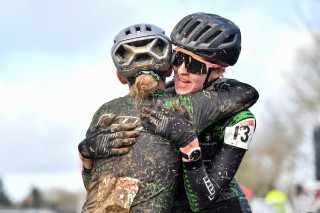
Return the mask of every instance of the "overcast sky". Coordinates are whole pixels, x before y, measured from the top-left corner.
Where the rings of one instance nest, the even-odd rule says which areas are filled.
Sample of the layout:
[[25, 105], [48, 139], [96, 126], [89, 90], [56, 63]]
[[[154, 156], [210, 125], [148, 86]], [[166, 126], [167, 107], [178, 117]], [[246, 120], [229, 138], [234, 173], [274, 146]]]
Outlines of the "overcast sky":
[[122, 29], [130, 25], [140, 23], [150, 23], [162, 27], [169, 36], [175, 24], [186, 15], [196, 12], [214, 13], [230, 19], [238, 25], [242, 32], [242, 50], [238, 63], [233, 67], [228, 68], [226, 76], [246, 82], [256, 87], [260, 94], [260, 100], [252, 109], [258, 118], [266, 110], [265, 101], [271, 97], [277, 98], [277, 92], [283, 85], [280, 74], [284, 70], [289, 70], [294, 58], [296, 49], [309, 43], [297, 15], [300, 1], [284, 0], [266, 0], [262, 1], [248, 0], [239, 1], [233, 0], [163, 0], [159, 1], [143, 0], [120, 0], [114, 1], [98, 0], [94, 1], [74, 0], [33, 0], [25, 1], [14, 0], [8, 1], [0, 0], [0, 145], [1, 149], [0, 162], [0, 176], [11, 199], [18, 200], [24, 198], [33, 186], [45, 189], [57, 187], [75, 191], [83, 188], [78, 157], [77, 145], [84, 137], [94, 112], [102, 104], [114, 98], [125, 95], [129, 89], [118, 82], [115, 76], [115, 68], [109, 55], [114, 36]]

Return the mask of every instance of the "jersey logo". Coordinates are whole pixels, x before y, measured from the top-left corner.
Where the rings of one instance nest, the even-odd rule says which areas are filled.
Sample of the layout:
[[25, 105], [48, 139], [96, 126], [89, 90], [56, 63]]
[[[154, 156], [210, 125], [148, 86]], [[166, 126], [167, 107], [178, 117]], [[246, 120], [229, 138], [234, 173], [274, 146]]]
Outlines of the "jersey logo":
[[214, 199], [215, 195], [215, 190], [213, 185], [208, 176], [207, 176], [203, 178], [203, 180], [209, 193], [209, 196], [208, 197], [210, 201]]
[[[117, 116], [112, 124], [113, 125], [121, 124], [130, 123], [136, 124], [140, 119], [138, 117], [128, 116]], [[103, 120], [108, 117], [112, 115], [113, 114], [104, 114], [100, 116], [99, 120], [96, 125], [100, 125]], [[136, 130], [140, 130], [144, 128], [142, 127], [137, 127]]]
[[226, 127], [225, 132], [224, 139], [224, 143], [233, 146], [245, 149], [247, 150], [254, 134], [255, 128], [255, 119], [251, 118], [250, 118], [239, 122], [233, 126], [229, 127]]
[[211, 140], [211, 135], [210, 134], [206, 134], [204, 138], [206, 142], [212, 141]]

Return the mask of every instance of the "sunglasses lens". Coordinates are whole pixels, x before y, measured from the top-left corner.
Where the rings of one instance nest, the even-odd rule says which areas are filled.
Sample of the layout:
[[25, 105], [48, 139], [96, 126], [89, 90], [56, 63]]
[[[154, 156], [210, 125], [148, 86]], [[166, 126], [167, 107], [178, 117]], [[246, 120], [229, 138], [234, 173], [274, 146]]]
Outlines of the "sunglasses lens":
[[182, 52], [178, 52], [174, 51], [173, 53], [172, 60], [172, 65], [177, 67], [181, 65], [184, 61], [185, 62], [185, 66], [188, 72], [194, 74], [207, 74], [207, 71], [206, 64], [203, 63], [195, 59], [191, 56]]
[[189, 57], [189, 61], [190, 62], [186, 63], [186, 67], [188, 72], [194, 74], [207, 74], [206, 64], [203, 63], [195, 59], [190, 56]]
[[172, 64], [173, 66], [177, 66], [177, 67], [181, 65], [182, 64], [184, 60], [182, 56], [181, 57], [181, 52], [178, 52], [174, 51], [172, 57]]

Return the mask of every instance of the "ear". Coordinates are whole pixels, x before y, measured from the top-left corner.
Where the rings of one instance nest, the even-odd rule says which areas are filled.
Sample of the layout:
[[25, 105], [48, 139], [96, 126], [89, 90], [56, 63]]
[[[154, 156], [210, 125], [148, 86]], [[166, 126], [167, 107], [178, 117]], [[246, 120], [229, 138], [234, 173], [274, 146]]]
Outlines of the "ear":
[[118, 70], [117, 69], [116, 74], [119, 80], [122, 84], [128, 84], [128, 80], [120, 74]]
[[166, 77], [170, 77], [172, 73], [172, 66], [171, 64], [167, 71], [165, 75], [163, 76]]
[[225, 67], [221, 67], [219, 68], [214, 70], [211, 74], [211, 79], [219, 78], [221, 75], [222, 77], [222, 75], [225, 71]]

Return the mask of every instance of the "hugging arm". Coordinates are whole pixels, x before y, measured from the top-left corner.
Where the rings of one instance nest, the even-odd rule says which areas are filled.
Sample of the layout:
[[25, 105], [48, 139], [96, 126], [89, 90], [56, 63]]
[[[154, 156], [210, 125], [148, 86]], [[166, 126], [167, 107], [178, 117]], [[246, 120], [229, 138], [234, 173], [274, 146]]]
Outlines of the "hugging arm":
[[[193, 199], [189, 199], [190, 205], [195, 209], [206, 209], [215, 203], [215, 202], [225, 188], [229, 187], [231, 181], [234, 177], [249, 146], [255, 131], [256, 123], [254, 115], [249, 111], [243, 111], [234, 115], [229, 118], [217, 123], [215, 127], [210, 127], [203, 132], [199, 137], [200, 145], [201, 143], [204, 154], [203, 159], [210, 162], [206, 170], [202, 162], [200, 162], [195, 166], [190, 163], [184, 162], [184, 179], [186, 191], [189, 198], [193, 197]], [[208, 142], [208, 134], [212, 135], [212, 139]]]
[[[223, 190], [228, 186], [235, 175], [246, 152], [247, 148], [246, 144], [249, 144], [254, 132], [255, 120], [250, 118], [252, 122], [244, 123], [240, 122], [229, 127], [227, 136], [223, 135], [225, 139], [220, 140], [225, 140], [222, 146], [210, 160], [213, 166], [213, 172], [206, 171], [201, 158], [196, 161], [186, 162], [182, 163], [184, 167], [183, 172], [186, 191], [192, 211], [197, 211], [209, 208], [217, 199]], [[258, 92], [252, 86], [233, 80], [227, 80], [229, 81], [215, 86], [215, 90], [211, 92], [211, 97], [213, 101], [204, 106], [195, 117], [199, 118], [210, 117], [217, 120], [250, 107], [256, 102], [259, 96]], [[179, 121], [175, 119], [171, 112], [170, 117], [166, 118], [166, 113], [167, 109], [160, 109], [157, 106], [157, 113], [141, 116], [143, 126], [153, 133], [172, 141], [171, 133], [170, 128], [165, 128], [159, 129], [158, 127], [164, 125], [168, 125], [168, 121], [174, 123], [175, 129], [187, 129], [181, 125], [184, 121], [179, 116]], [[200, 118], [195, 124], [201, 127], [203, 122]], [[242, 139], [246, 142], [240, 141], [241, 147], [232, 146]], [[186, 142], [174, 142], [180, 147]], [[212, 114], [206, 114], [208, 110], [213, 108], [216, 106], [215, 110], [209, 111]], [[199, 102], [204, 102], [206, 99], [201, 96]], [[157, 122], [147, 122], [153, 119]], [[246, 119], [246, 115], [241, 118]], [[240, 135], [241, 132], [245, 135]], [[188, 143], [192, 142], [189, 139]], [[236, 130], [239, 127], [236, 133]]]
[[[223, 191], [229, 186], [237, 171], [247, 150], [255, 130], [255, 119], [250, 111], [241, 111], [247, 109], [255, 103], [259, 96], [258, 92], [251, 86], [237, 81], [229, 79], [214, 86], [214, 92], [218, 93], [218, 107], [220, 111], [215, 119], [218, 120], [223, 117], [233, 114], [228, 120], [224, 119], [219, 122], [222, 126], [219, 133], [213, 131], [214, 126], [208, 127], [204, 133], [218, 134], [220, 138], [214, 138], [210, 143], [219, 142], [220, 144], [219, 148], [215, 150], [213, 155], [205, 156], [196, 162], [183, 162], [183, 177], [186, 192], [192, 212], [206, 209], [215, 208], [215, 203]], [[198, 137], [200, 144], [209, 143], [205, 139], [204, 134], [202, 134]], [[205, 169], [202, 159], [210, 162], [209, 170]], [[202, 151], [208, 151], [203, 149], [207, 146], [201, 146]], [[241, 204], [239, 204], [242, 209]]]
[[100, 158], [106, 158], [115, 156], [119, 156], [125, 154], [129, 152], [129, 146], [133, 145], [136, 141], [136, 137], [139, 135], [139, 131], [134, 130], [137, 125], [128, 123], [126, 124], [120, 124], [115, 126], [111, 126], [115, 118], [115, 114], [103, 119], [96, 124], [93, 128], [89, 128], [86, 134], [86, 138], [78, 144], [78, 148], [83, 165], [82, 176], [85, 188], [87, 189], [88, 185], [91, 181], [91, 173], [92, 165], [90, 168], [86, 168], [85, 162], [91, 162], [91, 166], [93, 163], [93, 159]]
[[220, 152], [212, 160], [214, 164], [214, 169], [212, 172], [208, 173], [205, 168], [202, 161], [200, 162], [183, 162], [183, 175], [185, 188], [191, 209], [196, 212], [200, 210], [208, 209], [212, 205], [214, 204], [221, 193], [228, 186], [235, 175], [241, 162], [246, 150], [236, 149], [226, 146], [218, 152]]
[[[217, 200], [223, 190], [229, 186], [236, 173], [247, 150], [254, 133], [255, 127], [255, 120], [250, 111], [243, 111], [230, 118], [229, 120], [240, 118], [239, 122], [234, 123], [226, 122], [229, 126], [223, 126], [219, 135], [221, 137], [213, 140], [220, 140], [219, 148], [215, 150], [214, 154], [210, 154], [202, 157], [211, 162], [212, 169], [211, 167], [209, 172], [205, 168], [201, 158], [195, 161], [187, 162], [183, 161], [183, 177], [185, 189], [189, 202], [192, 211], [196, 212], [210, 208]], [[194, 135], [190, 129], [190, 125], [183, 125], [183, 116], [172, 112], [167, 114], [168, 109], [164, 109], [160, 110], [158, 106], [157, 108], [152, 110], [149, 108], [143, 110], [143, 114], [141, 115], [142, 123], [141, 123], [147, 130], [158, 134], [162, 137], [166, 137], [177, 146], [182, 147], [182, 144], [188, 144], [194, 140], [194, 137], [183, 137], [186, 135]], [[172, 130], [166, 134], [158, 127], [164, 125], [171, 127], [175, 126], [174, 130], [171, 128], [164, 128], [167, 130]], [[199, 139], [201, 144], [203, 144], [205, 136], [200, 134]], [[209, 131], [212, 134], [210, 127], [205, 132]], [[150, 122], [150, 117], [154, 119], [154, 121]], [[175, 137], [180, 133], [182, 137]], [[190, 140], [188, 140], [178, 141], [187, 138]], [[180, 129], [185, 131], [179, 131]]]
[[248, 109], [255, 104], [259, 97], [259, 93], [255, 88], [248, 84], [238, 81], [234, 79], [230, 79], [222, 78], [218, 80], [221, 80], [212, 86], [214, 87], [213, 91], [217, 93], [219, 98], [218, 101], [220, 111], [218, 117], [214, 120], [216, 121], [220, 120], [222, 117], [226, 117], [230, 116], [235, 113]]

